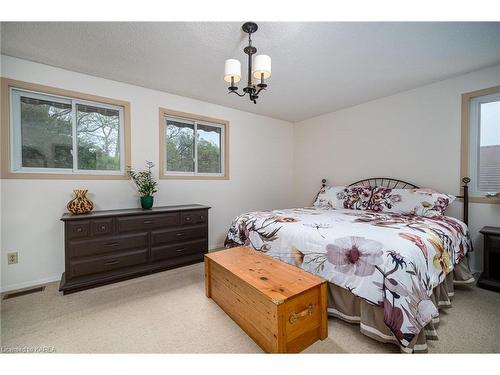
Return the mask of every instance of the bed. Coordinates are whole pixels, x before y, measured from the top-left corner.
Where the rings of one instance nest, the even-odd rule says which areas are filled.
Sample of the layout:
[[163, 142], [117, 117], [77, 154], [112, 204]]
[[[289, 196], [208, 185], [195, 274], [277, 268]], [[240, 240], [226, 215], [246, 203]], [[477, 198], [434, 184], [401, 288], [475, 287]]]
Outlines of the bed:
[[[360, 332], [379, 341], [395, 343], [405, 352], [428, 352], [427, 340], [438, 339], [439, 309], [451, 306], [451, 298], [454, 293], [454, 284], [473, 284], [475, 280], [469, 270], [467, 256], [472, 247], [467, 226], [468, 180], [464, 179], [463, 191], [464, 211], [463, 221], [444, 215], [428, 217], [418, 215], [337, 208], [327, 209], [312, 207], [253, 212], [242, 214], [233, 221], [226, 238], [225, 247], [244, 245], [322, 277], [328, 281], [328, 311], [329, 315], [360, 325]], [[348, 185], [355, 186], [419, 189], [416, 185], [390, 178], [370, 178]], [[322, 180], [322, 190], [326, 185], [326, 180]]]

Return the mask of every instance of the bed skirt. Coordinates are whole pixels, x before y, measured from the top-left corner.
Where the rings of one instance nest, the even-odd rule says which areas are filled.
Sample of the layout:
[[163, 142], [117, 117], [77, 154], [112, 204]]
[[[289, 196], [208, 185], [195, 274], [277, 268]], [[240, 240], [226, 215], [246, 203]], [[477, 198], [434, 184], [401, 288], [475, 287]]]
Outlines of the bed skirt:
[[[427, 344], [427, 340], [438, 340], [438, 335], [437, 330], [439, 323], [439, 316], [435, 318], [428, 324], [424, 328], [412, 341], [408, 347], [402, 347], [384, 322], [384, 312], [381, 306], [374, 305], [356, 296], [347, 290], [328, 282], [328, 315], [336, 317], [350, 323], [355, 323], [360, 325], [360, 331], [367, 336], [384, 343], [393, 343], [399, 346], [402, 352], [409, 353], [427, 353], [428, 349]], [[475, 280], [469, 269], [467, 258], [464, 258], [455, 268], [453, 272], [449, 273], [443, 282], [433, 290], [431, 298], [436, 307], [439, 309], [451, 307], [451, 299], [454, 294], [454, 284], [475, 285]]]

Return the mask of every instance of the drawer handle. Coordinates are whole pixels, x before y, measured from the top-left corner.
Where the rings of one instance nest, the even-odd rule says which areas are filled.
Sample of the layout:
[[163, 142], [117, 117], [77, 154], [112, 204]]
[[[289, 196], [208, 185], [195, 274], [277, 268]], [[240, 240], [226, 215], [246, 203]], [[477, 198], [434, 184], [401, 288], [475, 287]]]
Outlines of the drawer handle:
[[100, 228], [102, 231], [106, 230], [106, 226], [104, 225], [103, 224]]
[[121, 261], [119, 260], [110, 260], [112, 261], [107, 261], [103, 264], [106, 265], [114, 265], [119, 263]]
[[189, 216], [185, 217], [186, 222], [187, 221], [190, 221], [192, 219], [190, 218], [192, 217]]
[[290, 315], [289, 321], [292, 325], [293, 324], [299, 320], [297, 319], [307, 316], [312, 316], [313, 310], [313, 305], [311, 304], [309, 304], [307, 308], [298, 313], [294, 312]]
[[204, 220], [204, 216], [202, 215], [201, 214], [199, 218], [201, 218], [199, 219], [203, 221]]
[[182, 252], [186, 250], [186, 248], [180, 248], [175, 250], [177, 252]]
[[108, 243], [105, 243], [104, 246], [107, 247], [113, 247], [118, 245], [120, 243], [116, 242], [112, 242]]
[[152, 224], [156, 221], [152, 220], [144, 220], [143, 223], [146, 224]]
[[176, 235], [179, 237], [183, 236], [186, 234], [184, 233], [177, 233]]
[[83, 230], [83, 228], [81, 227], [79, 227], [75, 230], [78, 232], [82, 232]]

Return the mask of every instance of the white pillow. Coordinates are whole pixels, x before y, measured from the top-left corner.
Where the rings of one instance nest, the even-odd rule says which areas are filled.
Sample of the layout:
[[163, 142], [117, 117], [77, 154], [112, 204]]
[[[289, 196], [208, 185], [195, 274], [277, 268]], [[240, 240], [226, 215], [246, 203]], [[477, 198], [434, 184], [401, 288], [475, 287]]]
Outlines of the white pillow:
[[332, 209], [343, 208], [343, 200], [338, 198], [337, 195], [342, 192], [343, 192], [346, 187], [344, 186], [325, 186], [320, 190], [314, 203], [314, 207], [320, 209]]

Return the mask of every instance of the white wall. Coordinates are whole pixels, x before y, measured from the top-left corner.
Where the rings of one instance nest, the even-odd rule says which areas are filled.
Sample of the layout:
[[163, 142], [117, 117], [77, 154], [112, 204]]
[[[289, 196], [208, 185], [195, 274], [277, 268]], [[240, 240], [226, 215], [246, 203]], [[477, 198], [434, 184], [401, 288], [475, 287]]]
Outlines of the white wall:
[[[480, 89], [500, 85], [500, 65], [457, 77], [310, 119], [295, 124], [294, 135], [294, 197], [296, 205], [308, 205], [317, 191], [322, 178], [328, 178], [328, 183], [340, 185], [351, 183], [364, 178], [385, 176], [403, 179], [421, 186], [431, 187], [443, 192], [459, 195], [460, 177], [461, 94]], [[482, 269], [482, 239], [478, 232], [483, 225], [500, 225], [500, 205], [484, 204], [470, 204], [470, 226], [476, 250], [471, 259], [471, 267], [476, 270]], [[456, 202], [449, 213], [460, 218], [461, 212], [460, 203]]]
[[[446, 192], [458, 194], [460, 170], [460, 110], [462, 93], [500, 84], [500, 65], [311, 119], [295, 124], [152, 90], [60, 69], [6, 56], [1, 56], [1, 76], [130, 101], [132, 112], [132, 165], [140, 168], [146, 159], [158, 162], [158, 106], [230, 120], [230, 181], [188, 181], [162, 180], [155, 201], [156, 205], [195, 203], [210, 204], [210, 248], [221, 246], [230, 221], [239, 213], [250, 210], [309, 205], [323, 177], [336, 184], [346, 184], [368, 176], [389, 176], [401, 178]], [[133, 186], [126, 181], [1, 180], [1, 274], [2, 290], [9, 290], [59, 278], [63, 270], [63, 226], [59, 219], [74, 188], [88, 188], [97, 210], [138, 206], [138, 200]], [[478, 230], [484, 225], [500, 225], [500, 205], [471, 204], [470, 220], [476, 251], [472, 258], [472, 267], [480, 270], [482, 245]], [[6, 252], [19, 251], [19, 264], [7, 266]], [[455, 204], [450, 213], [460, 217], [460, 204]]]
[[[131, 105], [132, 143], [132, 164], [134, 168], [141, 168], [147, 159], [158, 163], [158, 109], [162, 107], [230, 120], [230, 181], [161, 180], [158, 193], [155, 197], [155, 205], [200, 203], [212, 206], [210, 213], [210, 249], [221, 246], [230, 223], [236, 215], [249, 210], [264, 209], [290, 206], [292, 202], [293, 125], [287, 122], [144, 88], [73, 72], [2, 55], [2, 77], [31, 82], [128, 101]], [[19, 251], [19, 264], [8, 266], [2, 261], [2, 290], [9, 290], [59, 278], [64, 269], [63, 236], [63, 224], [59, 220], [75, 188], [87, 188], [97, 210], [139, 206], [137, 194], [129, 181], [8, 180], [3, 179], [1, 192], [2, 238], [1, 242], [2, 260], [6, 259], [6, 252]]]

